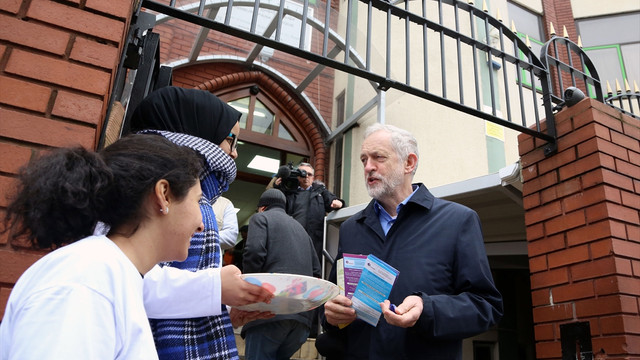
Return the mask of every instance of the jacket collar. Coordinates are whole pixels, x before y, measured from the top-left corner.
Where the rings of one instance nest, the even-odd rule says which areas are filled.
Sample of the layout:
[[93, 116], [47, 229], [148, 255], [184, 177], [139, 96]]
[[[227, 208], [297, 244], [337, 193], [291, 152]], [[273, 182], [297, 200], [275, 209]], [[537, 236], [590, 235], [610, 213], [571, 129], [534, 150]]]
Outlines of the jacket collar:
[[[358, 214], [355, 215], [355, 221], [362, 222], [376, 233], [383, 242], [386, 237], [385, 235], [374, 207], [374, 200], [372, 199], [365, 209]], [[416, 183], [418, 188], [411, 198], [403, 208], [417, 206], [424, 207], [428, 212], [433, 206], [435, 198], [422, 183]], [[400, 210], [402, 214], [404, 211]]]
[[425, 208], [425, 209], [430, 210], [433, 206], [435, 197], [427, 188], [424, 184], [420, 183], [416, 183], [418, 189], [415, 193], [411, 198], [408, 203], [414, 203]]
[[285, 206], [280, 204], [271, 204], [265, 209], [265, 213], [266, 211], [277, 210], [284, 212], [285, 212]]
[[[423, 183], [417, 183], [412, 185], [418, 185], [418, 190], [416, 191], [406, 205], [412, 204], [412, 203], [425, 208], [425, 209], [430, 210], [433, 206], [435, 198], [426, 187]], [[357, 221], [363, 221], [371, 227], [374, 228], [373, 224], [378, 223], [379, 226], [379, 220], [377, 216], [375, 211], [374, 204], [375, 200], [372, 199], [365, 209], [358, 214], [355, 215]]]

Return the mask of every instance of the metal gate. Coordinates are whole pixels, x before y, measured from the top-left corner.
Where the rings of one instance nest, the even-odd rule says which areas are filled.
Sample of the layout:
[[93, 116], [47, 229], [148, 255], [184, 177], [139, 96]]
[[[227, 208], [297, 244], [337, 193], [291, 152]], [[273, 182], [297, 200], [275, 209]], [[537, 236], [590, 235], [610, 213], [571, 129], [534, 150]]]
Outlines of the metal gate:
[[[316, 63], [316, 67], [303, 81], [296, 85], [296, 90], [304, 89], [325, 66], [368, 80], [378, 94], [335, 130], [324, 129], [328, 143], [355, 124], [362, 114], [375, 105], [384, 106], [384, 92], [393, 88], [547, 141], [546, 155], [556, 151], [554, 114], [564, 103], [564, 84], [597, 90], [596, 98], [603, 102], [597, 70], [579, 46], [567, 39], [555, 37], [545, 44], [540, 59], [529, 47], [528, 38], [522, 39], [513, 27], [509, 29], [502, 21], [470, 2], [450, 0], [429, 0], [397, 2], [378, 0], [346, 0], [346, 23], [340, 31], [330, 25], [337, 22], [331, 0], [317, 0], [325, 9], [322, 19], [309, 15], [309, 0], [300, 0], [302, 7], [291, 8], [286, 0], [219, 0], [171, 1], [142, 0], [140, 7], [147, 10], [135, 13], [129, 35], [128, 50], [117, 79], [112, 102], [127, 98], [130, 106], [135, 106], [150, 90], [170, 83], [170, 68], [159, 67], [158, 52], [158, 36], [152, 31], [154, 24], [175, 19], [200, 26], [201, 30], [192, 45], [188, 61], [195, 61], [210, 29], [242, 39], [255, 45], [243, 61], [250, 64], [266, 46]], [[349, 11], [358, 5], [367, 9], [364, 53], [357, 52], [352, 37], [358, 24], [352, 23]], [[282, 42], [283, 26], [286, 16], [301, 21], [298, 44]], [[234, 9], [252, 9], [253, 16], [248, 27], [239, 27], [231, 21]], [[260, 28], [256, 25], [259, 11], [270, 11], [272, 15], [268, 26]], [[382, 64], [372, 61], [371, 49], [374, 44], [385, 51]], [[310, 47], [306, 39], [308, 30], [313, 31], [318, 46]], [[392, 42], [403, 42], [405, 52], [392, 52]], [[386, 28], [385, 36], [375, 37], [372, 28]], [[558, 55], [560, 50], [569, 55], [569, 63], [563, 62]], [[435, 64], [428, 61], [435, 56], [439, 60]], [[423, 75], [416, 82], [415, 71]], [[127, 119], [121, 127], [126, 131]], [[546, 126], [540, 126], [543, 118]]]

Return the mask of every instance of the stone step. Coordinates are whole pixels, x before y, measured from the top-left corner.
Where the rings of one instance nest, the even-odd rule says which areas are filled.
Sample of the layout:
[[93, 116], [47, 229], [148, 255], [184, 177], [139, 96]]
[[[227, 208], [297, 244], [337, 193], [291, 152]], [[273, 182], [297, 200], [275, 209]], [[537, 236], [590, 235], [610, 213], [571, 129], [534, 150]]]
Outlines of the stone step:
[[[315, 347], [315, 338], [308, 338], [307, 340], [295, 354], [290, 358], [293, 360], [315, 360], [319, 358], [319, 355]], [[244, 350], [245, 344], [242, 338], [239, 333], [235, 334], [236, 343], [240, 357], [240, 359], [244, 359]]]

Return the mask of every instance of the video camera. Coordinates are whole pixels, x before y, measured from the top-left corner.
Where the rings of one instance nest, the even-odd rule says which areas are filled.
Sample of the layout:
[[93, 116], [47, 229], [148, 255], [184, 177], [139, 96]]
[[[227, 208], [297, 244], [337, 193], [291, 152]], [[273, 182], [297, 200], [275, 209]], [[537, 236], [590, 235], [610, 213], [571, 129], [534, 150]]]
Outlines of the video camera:
[[286, 192], [291, 192], [297, 190], [299, 186], [299, 182], [298, 177], [307, 178], [307, 173], [305, 169], [294, 168], [292, 162], [290, 162], [286, 165], [284, 165], [279, 168], [276, 177], [281, 178], [280, 188]]

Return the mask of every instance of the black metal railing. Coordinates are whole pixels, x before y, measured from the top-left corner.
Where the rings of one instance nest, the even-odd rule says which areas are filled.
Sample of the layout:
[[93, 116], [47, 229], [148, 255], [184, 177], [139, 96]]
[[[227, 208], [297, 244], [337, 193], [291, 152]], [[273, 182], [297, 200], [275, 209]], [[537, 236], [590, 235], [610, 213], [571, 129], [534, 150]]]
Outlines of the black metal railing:
[[[157, 18], [176, 19], [246, 40], [257, 45], [247, 57], [247, 61], [255, 58], [261, 47], [269, 47], [317, 63], [319, 68], [328, 67], [369, 80], [380, 90], [396, 89], [547, 141], [549, 145], [545, 151], [549, 154], [555, 151], [555, 134], [554, 112], [563, 100], [561, 95], [566, 85], [590, 87], [596, 90], [596, 98], [603, 101], [599, 77], [593, 64], [579, 46], [567, 39], [554, 37], [544, 45], [540, 58], [533, 52], [529, 45], [499, 19], [470, 3], [453, 0], [406, 1], [400, 6], [381, 0], [347, 0], [338, 4], [347, 15], [337, 20], [338, 13], [332, 9], [331, 0], [316, 3], [315, 8], [325, 10], [312, 15], [308, 12], [309, 0], [301, 0], [301, 10], [292, 9], [285, 0], [215, 0], [183, 1], [177, 6], [175, 1], [142, 0], [141, 7], [157, 12]], [[299, 41], [296, 45], [281, 40], [285, 16], [301, 20]], [[254, 14], [249, 27], [240, 27], [231, 22], [233, 10], [241, 7], [252, 8]], [[257, 13], [263, 9], [270, 10], [272, 18], [267, 29], [257, 30]], [[350, 13], [358, 4], [362, 14], [366, 13], [366, 28], [358, 28]], [[364, 31], [364, 44], [356, 45], [353, 35]], [[305, 31], [313, 31], [316, 46], [309, 46]], [[195, 61], [197, 50], [202, 43], [202, 37], [192, 50], [191, 61]], [[224, 21], [216, 21], [214, 15], [224, 10]], [[372, 53], [372, 48], [385, 49], [380, 53]], [[563, 54], [569, 55], [567, 62], [561, 60]], [[300, 86], [310, 83], [307, 77]], [[394, 52], [398, 45], [404, 50]], [[337, 23], [343, 24], [338, 31]]]
[[607, 98], [603, 101], [607, 104], [626, 114], [636, 118], [640, 119], [640, 92], [636, 89], [633, 93], [630, 88], [624, 92], [620, 91], [615, 95], [609, 93]]
[[[547, 70], [547, 75], [549, 87], [549, 101], [558, 104], [564, 102], [563, 94], [566, 88], [570, 86], [585, 89], [584, 93], [587, 93], [586, 89], [590, 86], [596, 100], [603, 102], [603, 96], [601, 83], [598, 74], [594, 65], [590, 59], [579, 45], [566, 38], [554, 36], [544, 44], [541, 50], [541, 60]], [[567, 59], [566, 62], [561, 59]]]

